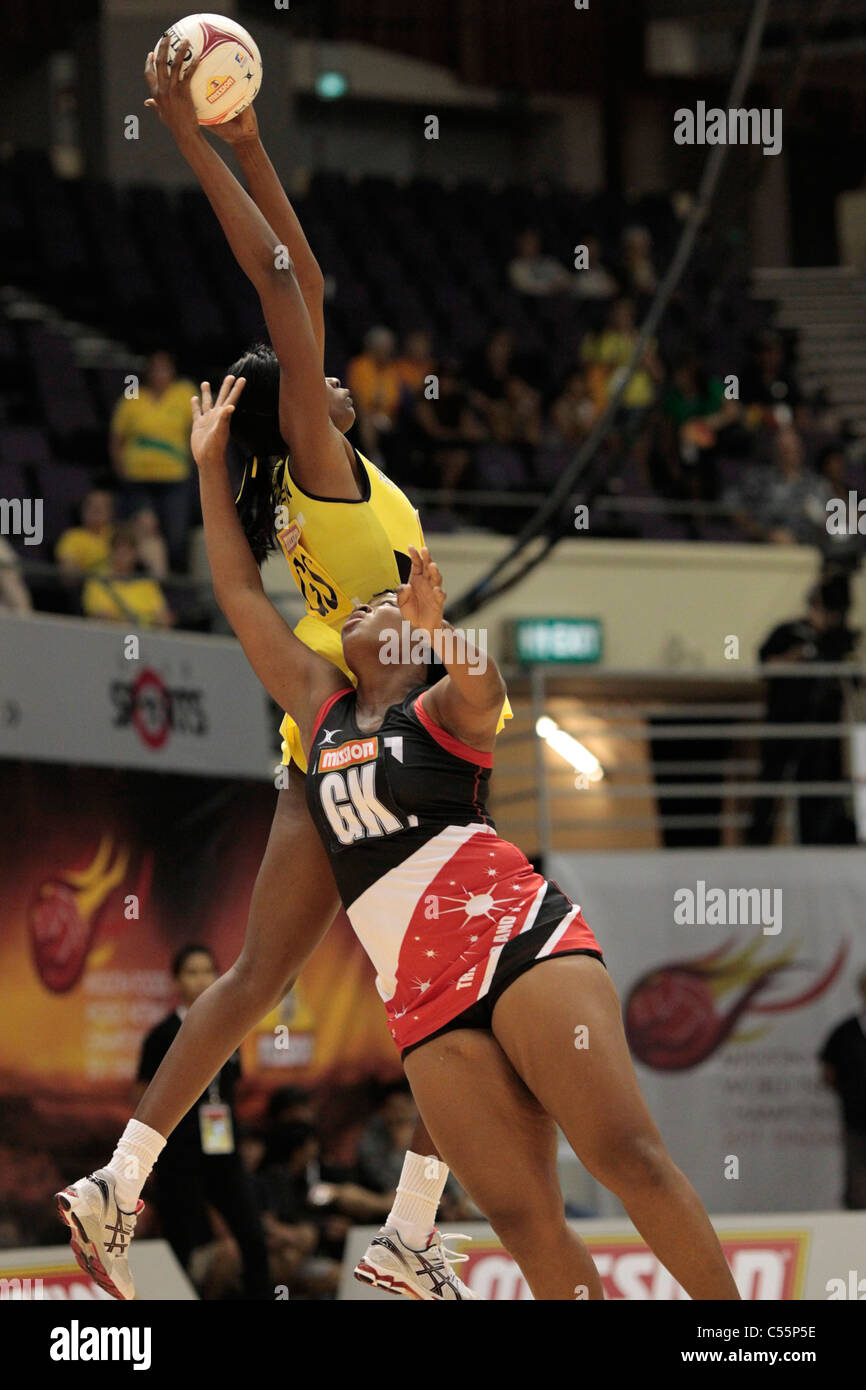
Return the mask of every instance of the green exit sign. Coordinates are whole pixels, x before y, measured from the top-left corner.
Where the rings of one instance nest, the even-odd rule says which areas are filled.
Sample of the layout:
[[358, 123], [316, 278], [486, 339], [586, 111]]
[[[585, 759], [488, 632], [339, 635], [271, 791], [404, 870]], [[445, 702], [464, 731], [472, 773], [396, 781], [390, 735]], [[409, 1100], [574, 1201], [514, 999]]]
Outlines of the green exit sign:
[[593, 663], [601, 660], [603, 645], [601, 620], [592, 618], [529, 618], [513, 620], [513, 649], [516, 659], [523, 664], [550, 663]]

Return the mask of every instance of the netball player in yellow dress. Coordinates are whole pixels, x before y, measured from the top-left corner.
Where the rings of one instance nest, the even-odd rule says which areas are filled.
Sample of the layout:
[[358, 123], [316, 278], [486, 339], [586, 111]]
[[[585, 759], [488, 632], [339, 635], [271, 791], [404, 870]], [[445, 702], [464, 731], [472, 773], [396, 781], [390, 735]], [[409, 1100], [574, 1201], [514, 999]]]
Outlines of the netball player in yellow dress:
[[[278, 546], [283, 550], [307, 606], [296, 632], [307, 645], [344, 668], [340, 630], [354, 605], [407, 580], [411, 564], [408, 547], [424, 545], [418, 514], [403, 493], [345, 439], [355, 417], [349, 392], [324, 373], [323, 276], [261, 142], [252, 109], [212, 131], [233, 143], [252, 196], [247, 194], [206, 139], [196, 120], [187, 80], [179, 80], [182, 49], [169, 71], [165, 38], [145, 68], [150, 100], [208, 197], [238, 263], [259, 294], [272, 346], [257, 346], [232, 365], [231, 374], [246, 381], [232, 417], [232, 435], [249, 456], [238, 507], [257, 562]], [[303, 777], [293, 773], [278, 794], [273, 824], [252, 895], [244, 945], [236, 963], [195, 1002], [106, 1167], [59, 1193], [61, 1214], [73, 1232], [73, 1246], [80, 1263], [116, 1298], [135, 1296], [126, 1256], [142, 1186], [167, 1137], [249, 1031], [279, 1004], [334, 919], [340, 904], [331, 869], [306, 807]], [[452, 1272], [435, 1225], [435, 1214], [448, 1171], [419, 1122], [387, 1222], [420, 1257], [406, 1277], [411, 1297], [427, 1301], [471, 1299], [473, 1295]], [[288, 713], [282, 723], [283, 762], [307, 770], [296, 724]], [[103, 1236], [120, 1223], [126, 1239]]]

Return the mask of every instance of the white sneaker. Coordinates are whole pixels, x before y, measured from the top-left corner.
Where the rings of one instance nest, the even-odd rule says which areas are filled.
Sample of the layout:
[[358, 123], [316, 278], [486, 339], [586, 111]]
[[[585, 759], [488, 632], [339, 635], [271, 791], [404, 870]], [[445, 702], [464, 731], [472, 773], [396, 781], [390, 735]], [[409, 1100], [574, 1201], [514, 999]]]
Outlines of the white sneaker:
[[128, 1261], [128, 1251], [137, 1219], [146, 1204], [139, 1198], [135, 1213], [124, 1212], [117, 1205], [115, 1194], [115, 1175], [106, 1169], [98, 1169], [93, 1174], [72, 1184], [56, 1194], [59, 1215], [71, 1231], [71, 1246], [78, 1264], [103, 1290], [118, 1300], [134, 1300], [135, 1288]]
[[[387, 1225], [381, 1228], [354, 1270], [355, 1277], [360, 1281], [396, 1294], [423, 1301], [477, 1301], [477, 1296], [452, 1271], [449, 1261], [465, 1261], [469, 1256], [446, 1250], [440, 1232], [435, 1228], [423, 1250], [415, 1250], [405, 1244], [395, 1227]], [[448, 1233], [443, 1239], [457, 1238], [457, 1233]]]

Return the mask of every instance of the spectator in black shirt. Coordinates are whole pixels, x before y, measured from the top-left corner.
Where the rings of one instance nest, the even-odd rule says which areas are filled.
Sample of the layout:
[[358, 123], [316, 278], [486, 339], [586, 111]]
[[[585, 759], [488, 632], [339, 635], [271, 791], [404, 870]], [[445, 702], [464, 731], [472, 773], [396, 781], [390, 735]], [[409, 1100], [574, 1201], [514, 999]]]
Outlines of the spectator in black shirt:
[[[847, 628], [848, 589], [845, 575], [833, 575], [810, 591], [807, 617], [775, 627], [760, 649], [759, 658], [767, 667], [782, 663], [841, 662], [849, 655], [857, 636]], [[761, 782], [780, 782], [788, 778], [804, 782], [834, 782], [842, 779], [842, 749], [838, 734], [827, 738], [769, 737], [761, 741]], [[833, 677], [768, 676], [766, 720], [767, 724], [840, 723], [844, 693], [840, 679]], [[835, 844], [852, 842], [854, 832], [840, 796], [804, 796], [797, 801], [801, 844]], [[747, 842], [753, 845], [770, 844], [773, 834], [776, 798], [762, 796], [755, 801]]]
[[864, 1004], [861, 1012], [846, 1019], [831, 1032], [819, 1054], [825, 1083], [836, 1091], [841, 1101], [845, 1151], [845, 1187], [843, 1203], [847, 1209], [866, 1210], [866, 969], [858, 977], [858, 988]]
[[[236, 1241], [241, 1260], [243, 1296], [248, 1299], [271, 1300], [264, 1238], [251, 1184], [236, 1147], [237, 1124], [232, 1105], [233, 1092], [241, 1071], [238, 1053], [231, 1056], [205, 1092], [174, 1129], [161, 1153], [155, 1173], [157, 1205], [164, 1233], [181, 1265], [188, 1268], [193, 1251], [211, 1243], [214, 1238], [209, 1206], [219, 1212]], [[205, 946], [187, 945], [178, 952], [171, 967], [181, 1001], [180, 1006], [154, 1027], [144, 1040], [137, 1077], [138, 1083], [150, 1083], [180, 1029], [185, 1010], [216, 980], [218, 972], [212, 952]]]
[[[752, 429], [764, 424], [790, 422], [793, 412], [802, 400], [802, 392], [794, 375], [786, 365], [783, 341], [774, 331], [765, 331], [758, 336], [750, 362], [743, 374], [740, 386], [740, 399], [747, 412], [747, 418]], [[788, 413], [781, 422], [776, 413], [779, 407], [787, 407]]]

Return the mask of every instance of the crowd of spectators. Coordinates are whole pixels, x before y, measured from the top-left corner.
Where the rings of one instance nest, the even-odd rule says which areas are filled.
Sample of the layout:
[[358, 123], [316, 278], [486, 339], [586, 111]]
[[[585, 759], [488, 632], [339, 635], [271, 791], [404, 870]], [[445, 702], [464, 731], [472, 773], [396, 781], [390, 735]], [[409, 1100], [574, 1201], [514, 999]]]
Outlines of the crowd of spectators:
[[[589, 328], [576, 338], [572, 363], [555, 374], [545, 351], [525, 344], [511, 327], [495, 327], [480, 345], [458, 357], [422, 327], [399, 335], [384, 323], [370, 328], [345, 371], [358, 414], [354, 436], [357, 446], [421, 503], [428, 532], [477, 526], [512, 532], [523, 524], [527, 509], [556, 483], [603, 413], [630, 363], [643, 314], [659, 281], [648, 229], [632, 225], [608, 258], [595, 234], [585, 233], [570, 269], [544, 249], [539, 231], [529, 226], [518, 235], [506, 277], [518, 296], [565, 306], [574, 298], [589, 308]], [[854, 568], [860, 561], [861, 536], [828, 534], [827, 503], [856, 487], [841, 420], [800, 387], [782, 336], [767, 329], [756, 336], [745, 359], [710, 367], [708, 346], [695, 331], [647, 343], [595, 455], [590, 531], [599, 536], [729, 540], [814, 546], [824, 558]], [[191, 380], [180, 377], [172, 353], [162, 348], [150, 354], [141, 382], [125, 388], [107, 423], [106, 462], [80, 507], [80, 522], [61, 535], [53, 555], [63, 575], [60, 609], [111, 620], [161, 626], [197, 626], [200, 612], [187, 591], [172, 589], [172, 578], [187, 572], [191, 529], [200, 521], [189, 446]], [[0, 557], [0, 607], [26, 612], [32, 601], [14, 554], [6, 544]]]

